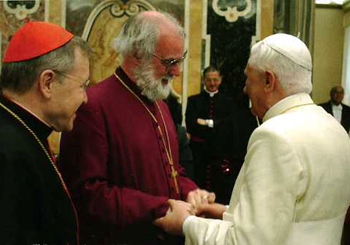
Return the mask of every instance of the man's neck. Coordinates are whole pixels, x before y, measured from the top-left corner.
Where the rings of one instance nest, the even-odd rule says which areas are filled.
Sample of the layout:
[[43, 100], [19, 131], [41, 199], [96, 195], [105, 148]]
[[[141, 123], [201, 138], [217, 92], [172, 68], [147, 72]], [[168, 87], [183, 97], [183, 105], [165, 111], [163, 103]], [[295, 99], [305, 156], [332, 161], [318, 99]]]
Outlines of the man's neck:
[[211, 97], [212, 97], [220, 91], [218, 90], [217, 90], [213, 92], [210, 91], [205, 88], [207, 87], [204, 87], [204, 91], [206, 91], [210, 96]]
[[136, 80], [133, 73], [134, 69], [135, 69], [140, 65], [139, 62], [141, 61], [131, 56], [126, 56], [125, 58], [124, 56], [123, 64], [122, 62], [121, 67], [126, 74], [129, 78], [131, 81], [135, 82]]
[[338, 106], [342, 104], [337, 102], [331, 101], [331, 104], [335, 106]]
[[50, 125], [44, 120], [44, 116], [42, 112], [40, 104], [42, 104], [43, 103], [38, 103], [36, 99], [33, 99], [33, 96], [31, 92], [28, 92], [24, 94], [18, 94], [5, 89], [3, 89], [2, 92], [3, 96], [24, 109], [30, 113], [48, 126], [50, 127]]

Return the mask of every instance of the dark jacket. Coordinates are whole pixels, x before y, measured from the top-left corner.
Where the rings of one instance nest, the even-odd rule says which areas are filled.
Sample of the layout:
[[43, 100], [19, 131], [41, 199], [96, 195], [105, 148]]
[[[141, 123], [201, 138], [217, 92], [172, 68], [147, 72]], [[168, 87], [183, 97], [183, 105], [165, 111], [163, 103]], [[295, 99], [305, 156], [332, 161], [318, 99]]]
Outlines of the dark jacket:
[[193, 137], [197, 137], [202, 139], [205, 141], [210, 140], [223, 123], [229, 116], [232, 111], [233, 100], [223, 94], [219, 92], [212, 97], [213, 103], [213, 115], [214, 127], [212, 128], [205, 126], [200, 125], [196, 122], [198, 118], [205, 119], [210, 119], [210, 101], [211, 99], [209, 95], [205, 90], [199, 94], [191, 96], [188, 99], [187, 107], [186, 112], [186, 125], [188, 133]]
[[[350, 129], [350, 107], [342, 103], [342, 113], [341, 124], [348, 133]], [[319, 105], [323, 107], [327, 112], [334, 116], [332, 110], [332, 105], [331, 101], [328, 101], [328, 102], [320, 104]]]
[[[38, 244], [57, 245], [76, 244], [76, 236], [77, 228], [74, 211], [68, 196], [63, 188], [59, 178], [48, 157], [30, 132], [13, 116], [2, 107], [0, 105], [0, 243], [12, 245], [27, 245]], [[47, 138], [52, 130], [31, 114], [12, 102], [0, 96], [0, 102], [19, 116], [35, 133], [43, 144], [47, 144]]]

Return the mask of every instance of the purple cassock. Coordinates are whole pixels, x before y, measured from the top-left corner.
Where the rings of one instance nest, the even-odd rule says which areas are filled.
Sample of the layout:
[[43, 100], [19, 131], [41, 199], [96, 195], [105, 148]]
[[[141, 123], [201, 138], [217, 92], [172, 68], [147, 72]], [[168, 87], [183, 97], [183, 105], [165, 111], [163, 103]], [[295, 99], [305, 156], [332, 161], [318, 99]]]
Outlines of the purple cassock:
[[[196, 184], [185, 175], [184, 170], [179, 164], [177, 135], [170, 112], [164, 101], [152, 102], [142, 95], [136, 84], [129, 79], [122, 69], [118, 68], [114, 74], [102, 82], [88, 89], [89, 102], [79, 109], [74, 125], [74, 129], [70, 132], [62, 134], [59, 161], [59, 167], [67, 185], [70, 190], [80, 218], [82, 239], [82, 243], [101, 244], [159, 244], [159, 240], [164, 239], [164, 234], [152, 224], [155, 219], [164, 216], [169, 207], [167, 203], [168, 198], [186, 200], [188, 192], [197, 188]], [[177, 187], [173, 177], [168, 155], [172, 156], [174, 167], [178, 174], [176, 178]], [[167, 154], [169, 147], [170, 143], [171, 154]], [[154, 120], [150, 113], [154, 114]]]

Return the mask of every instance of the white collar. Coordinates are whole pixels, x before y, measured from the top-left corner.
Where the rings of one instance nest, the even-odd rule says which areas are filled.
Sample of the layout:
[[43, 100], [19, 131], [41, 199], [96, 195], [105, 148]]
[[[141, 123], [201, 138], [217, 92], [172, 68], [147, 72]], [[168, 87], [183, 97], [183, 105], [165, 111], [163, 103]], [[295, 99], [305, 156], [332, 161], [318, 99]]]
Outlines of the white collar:
[[299, 93], [297, 94], [291, 95], [281, 100], [274, 105], [268, 110], [263, 118], [263, 122], [264, 122], [273, 117], [276, 116], [296, 107], [314, 104], [314, 103], [309, 94], [305, 93]]
[[211, 97], [212, 97], [220, 91], [218, 90], [214, 91], [216, 92], [211, 92], [206, 89], [206, 87], [204, 87], [204, 91], [206, 91], [210, 96]]

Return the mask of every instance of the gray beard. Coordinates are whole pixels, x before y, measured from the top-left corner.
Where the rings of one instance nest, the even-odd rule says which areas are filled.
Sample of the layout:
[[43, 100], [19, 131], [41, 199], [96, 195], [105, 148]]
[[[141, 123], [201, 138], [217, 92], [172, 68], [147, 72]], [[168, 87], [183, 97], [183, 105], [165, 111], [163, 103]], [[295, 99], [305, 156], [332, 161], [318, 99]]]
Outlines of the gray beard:
[[[156, 80], [154, 77], [154, 70], [150, 61], [141, 60], [140, 65], [134, 70], [134, 75], [136, 82], [137, 86], [142, 90], [141, 94], [147, 97], [149, 100], [154, 101], [165, 99], [169, 96], [171, 89], [170, 81], [175, 77], [171, 75], [167, 75], [160, 79]], [[169, 80], [168, 84], [164, 85], [162, 83], [162, 79], [166, 79]]]

